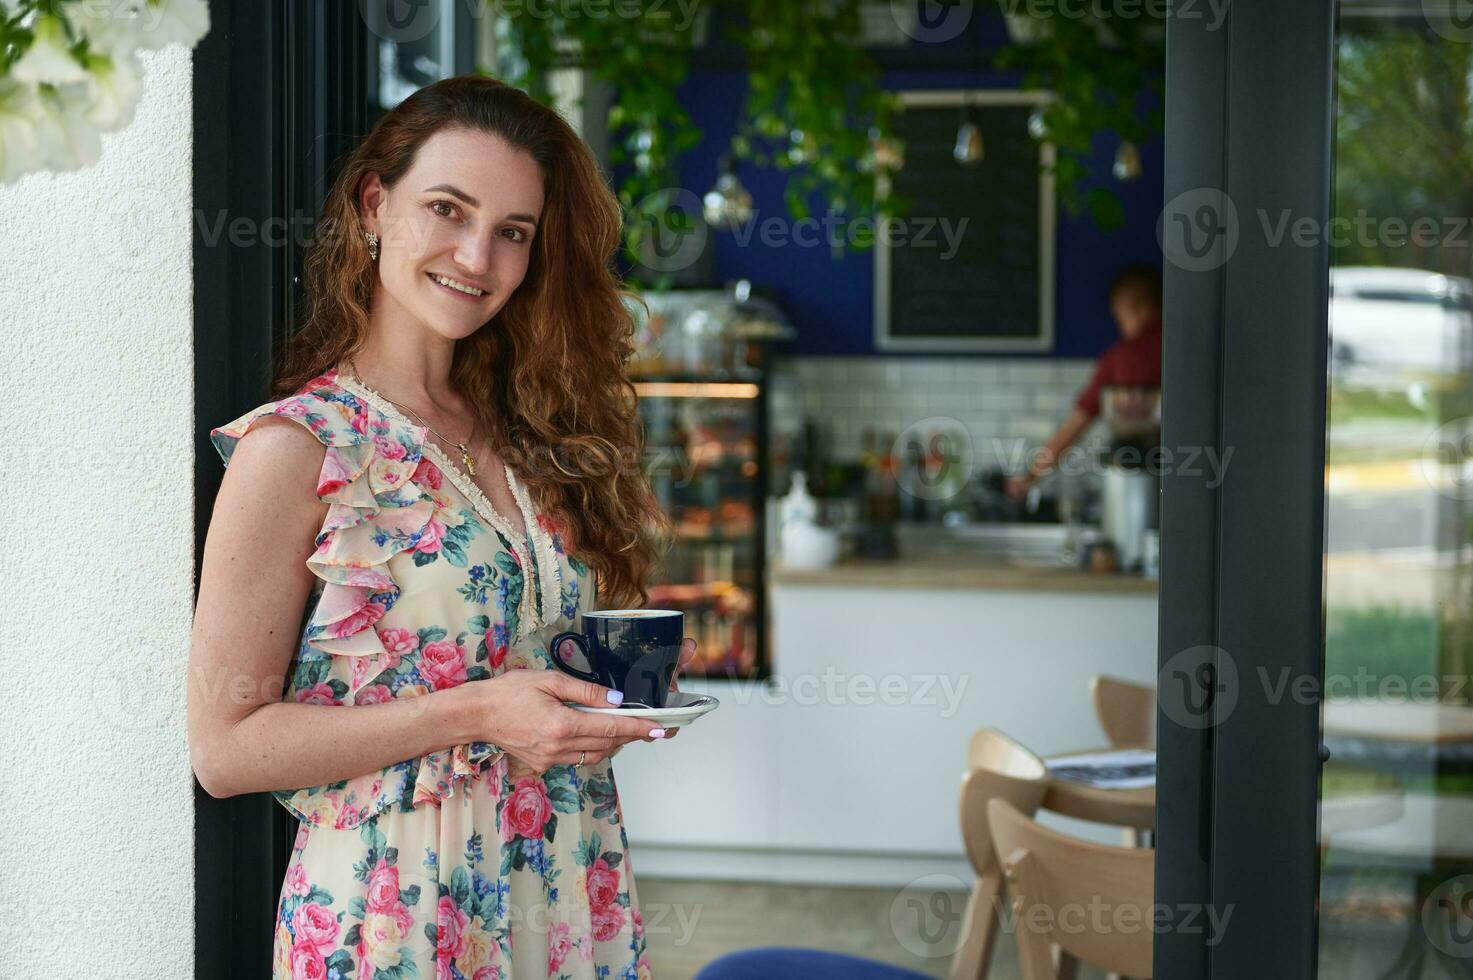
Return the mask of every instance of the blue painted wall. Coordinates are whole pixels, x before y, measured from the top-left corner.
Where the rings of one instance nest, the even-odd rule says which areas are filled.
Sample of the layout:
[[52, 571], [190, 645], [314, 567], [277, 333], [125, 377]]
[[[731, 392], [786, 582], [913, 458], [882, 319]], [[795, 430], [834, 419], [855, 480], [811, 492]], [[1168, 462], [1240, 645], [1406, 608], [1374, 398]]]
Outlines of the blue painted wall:
[[[1106, 301], [1107, 286], [1120, 266], [1130, 261], [1161, 261], [1154, 228], [1162, 204], [1163, 142], [1159, 135], [1140, 148], [1144, 172], [1134, 181], [1121, 183], [1108, 176], [1117, 143], [1112, 136], [1097, 137], [1092, 171], [1111, 183], [1125, 208], [1126, 226], [1112, 233], [1102, 233], [1085, 213], [1072, 219], [1059, 207], [1056, 266], [1056, 339], [1053, 353], [1005, 355], [1021, 357], [1092, 357], [1118, 338]], [[873, 354], [873, 253], [847, 253], [837, 262], [827, 244], [806, 247], [790, 242], [780, 247], [738, 246], [731, 232], [715, 231], [715, 284], [742, 277], [779, 290], [779, 298], [801, 335], [791, 349], [796, 354]], [[704, 138], [682, 158], [681, 184], [701, 195], [715, 184], [719, 155], [726, 149], [741, 108], [745, 77], [735, 70], [694, 70], [679, 94]], [[1018, 88], [1018, 76], [996, 72], [905, 69], [882, 74], [884, 89]], [[742, 166], [738, 175], [752, 194], [758, 217], [787, 214], [782, 195], [786, 173]]]

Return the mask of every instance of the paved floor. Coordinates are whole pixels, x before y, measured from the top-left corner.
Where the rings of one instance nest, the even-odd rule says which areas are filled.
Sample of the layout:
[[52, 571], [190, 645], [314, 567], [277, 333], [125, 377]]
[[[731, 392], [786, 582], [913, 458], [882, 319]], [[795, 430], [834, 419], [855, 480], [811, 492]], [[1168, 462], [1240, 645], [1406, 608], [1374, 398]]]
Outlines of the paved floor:
[[[652, 970], [656, 980], [690, 980], [702, 965], [726, 952], [759, 945], [793, 945], [844, 952], [893, 963], [939, 979], [947, 976], [948, 958], [922, 956], [905, 947], [919, 945], [892, 926], [892, 914], [899, 892], [895, 889], [672, 880], [640, 877], [639, 892], [648, 937]], [[1327, 914], [1322, 918], [1319, 980], [1368, 980], [1381, 974], [1395, 959], [1409, 928], [1417, 927], [1410, 917], [1410, 892], [1393, 879], [1360, 877], [1328, 881], [1321, 895]], [[1003, 934], [989, 980], [1018, 980], [1020, 974], [1011, 935]], [[1414, 980], [1437, 980], [1454, 975], [1429, 964]], [[1080, 980], [1098, 980], [1104, 973], [1086, 967], [1080, 970]], [[1473, 976], [1472, 959], [1460, 976]]]
[[792, 945], [846, 952], [894, 963], [937, 977], [945, 977], [948, 960], [916, 956], [906, 950], [890, 925], [890, 911], [898, 889], [669, 880], [639, 877], [638, 888], [649, 944], [652, 971], [656, 980], [689, 980], [703, 964], [728, 951], [762, 945]]

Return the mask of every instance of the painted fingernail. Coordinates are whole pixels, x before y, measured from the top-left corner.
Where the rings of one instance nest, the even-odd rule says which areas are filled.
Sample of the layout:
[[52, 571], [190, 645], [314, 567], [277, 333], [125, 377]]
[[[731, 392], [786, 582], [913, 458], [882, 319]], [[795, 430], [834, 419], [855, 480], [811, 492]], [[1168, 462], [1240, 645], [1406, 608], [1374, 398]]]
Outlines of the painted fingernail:
[[610, 689], [606, 695], [607, 699], [611, 704], [620, 705], [624, 699], [624, 694], [619, 691]]
[[655, 738], [661, 738], [665, 737], [666, 732], [664, 728], [659, 728], [651, 730], [650, 737]]

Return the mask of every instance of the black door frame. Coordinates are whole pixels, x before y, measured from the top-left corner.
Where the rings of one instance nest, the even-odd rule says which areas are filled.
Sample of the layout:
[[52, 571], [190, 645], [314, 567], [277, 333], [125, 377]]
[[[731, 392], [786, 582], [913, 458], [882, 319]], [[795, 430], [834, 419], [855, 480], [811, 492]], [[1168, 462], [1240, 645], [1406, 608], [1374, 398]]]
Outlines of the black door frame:
[[[193, 158], [195, 406], [196, 595], [206, 533], [223, 472], [220, 457], [209, 441], [208, 430], [265, 401], [272, 355], [285, 324], [280, 256], [257, 236], [230, 242], [230, 223], [242, 217], [259, 229], [266, 217], [283, 214], [279, 131], [282, 115], [279, 56], [284, 26], [284, 3], [218, 0], [211, 4], [211, 28], [193, 52]], [[269, 975], [274, 899], [280, 886], [277, 857], [290, 845], [289, 829], [274, 811], [284, 811], [270, 796], [259, 794], [216, 800], [195, 783], [195, 975], [241, 980]]]
[[[224, 469], [208, 437], [209, 430], [270, 399], [273, 362], [296, 319], [296, 271], [335, 160], [369, 124], [369, 36], [354, 4], [299, 0], [211, 0], [211, 29], [193, 52], [193, 126], [196, 570], [201, 566], [205, 536]], [[247, 980], [269, 975], [276, 905], [297, 821], [267, 793], [216, 800], [195, 783], [195, 976]]]
[[[1178, 911], [1155, 939], [1156, 975], [1179, 980], [1301, 979], [1316, 976], [1320, 706], [1323, 666], [1322, 580], [1328, 273], [1326, 235], [1331, 208], [1335, 0], [1239, 0], [1223, 7], [1219, 24], [1206, 4], [1175, 4], [1168, 27], [1163, 242], [1164, 261], [1163, 442], [1178, 464], [1163, 475], [1158, 745], [1159, 772], [1156, 902]], [[1270, 234], [1285, 215], [1321, 230], [1310, 242]], [[1312, 696], [1285, 696], [1277, 679], [1312, 678]], [[1193, 450], [1226, 461], [1218, 481], [1209, 467], [1186, 462]], [[1219, 936], [1204, 925], [1207, 908], [1231, 917]]]

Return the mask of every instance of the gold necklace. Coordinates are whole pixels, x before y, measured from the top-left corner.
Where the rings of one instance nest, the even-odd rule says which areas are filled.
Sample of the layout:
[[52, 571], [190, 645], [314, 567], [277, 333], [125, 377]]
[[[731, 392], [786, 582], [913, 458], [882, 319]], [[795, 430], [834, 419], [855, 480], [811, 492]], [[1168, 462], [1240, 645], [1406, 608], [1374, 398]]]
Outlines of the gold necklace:
[[[460, 454], [462, 463], [470, 476], [474, 477], [476, 473], [474, 459], [465, 443], [448, 438], [433, 428], [420, 415], [409, 408], [381, 394], [379, 395], [396, 407], [408, 412], [417, 421], [429, 431], [448, 444], [456, 447]], [[350, 361], [350, 368], [355, 377], [361, 377], [354, 363]]]

